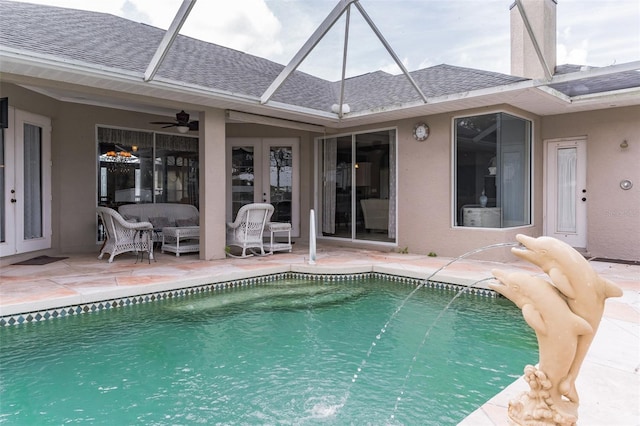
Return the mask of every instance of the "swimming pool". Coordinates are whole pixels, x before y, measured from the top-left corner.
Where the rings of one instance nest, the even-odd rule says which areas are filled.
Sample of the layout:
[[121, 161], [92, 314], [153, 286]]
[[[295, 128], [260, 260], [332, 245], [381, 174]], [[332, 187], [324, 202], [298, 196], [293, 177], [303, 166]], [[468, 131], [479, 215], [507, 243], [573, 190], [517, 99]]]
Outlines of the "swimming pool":
[[[175, 299], [0, 329], [0, 420], [10, 424], [55, 424], [81, 422], [97, 424], [185, 424], [189, 423], [252, 424], [455, 424], [522, 374], [523, 365], [537, 361], [536, 337], [522, 319], [520, 311], [508, 300], [464, 295], [455, 300], [434, 326], [433, 322], [456, 293], [449, 291], [423, 288], [410, 297], [396, 316], [392, 315], [415, 287], [379, 278], [331, 282], [290, 278], [262, 285], [227, 289]], [[380, 329], [392, 318], [383, 334]]]

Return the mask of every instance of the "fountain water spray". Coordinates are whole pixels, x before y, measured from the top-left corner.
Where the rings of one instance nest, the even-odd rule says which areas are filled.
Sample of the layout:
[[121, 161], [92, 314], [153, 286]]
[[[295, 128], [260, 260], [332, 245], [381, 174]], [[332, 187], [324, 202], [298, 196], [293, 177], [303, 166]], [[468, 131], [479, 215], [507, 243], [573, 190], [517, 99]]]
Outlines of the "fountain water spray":
[[[351, 384], [347, 389], [342, 404], [348, 400], [351, 388], [366, 365], [368, 359], [382, 336], [386, 331], [389, 325], [402, 309], [410, 298], [419, 290], [423, 287], [437, 274], [455, 262], [480, 252], [496, 248], [516, 247], [521, 244], [514, 241], [510, 243], [499, 243], [486, 246], [472, 250], [452, 259], [432, 273], [413, 290], [409, 294], [400, 304], [396, 310], [392, 314], [376, 336], [372, 342], [365, 356], [357, 370], [352, 377]], [[462, 288], [458, 292], [438, 316], [432, 325], [427, 331], [420, 347], [422, 347], [434, 325], [455, 299], [465, 291], [482, 281], [493, 279], [493, 277], [485, 278], [467, 285]], [[405, 384], [409, 377], [411, 370], [405, 378]], [[393, 420], [394, 415], [390, 416]], [[415, 362], [416, 355], [413, 359]], [[398, 404], [396, 401], [396, 409]]]

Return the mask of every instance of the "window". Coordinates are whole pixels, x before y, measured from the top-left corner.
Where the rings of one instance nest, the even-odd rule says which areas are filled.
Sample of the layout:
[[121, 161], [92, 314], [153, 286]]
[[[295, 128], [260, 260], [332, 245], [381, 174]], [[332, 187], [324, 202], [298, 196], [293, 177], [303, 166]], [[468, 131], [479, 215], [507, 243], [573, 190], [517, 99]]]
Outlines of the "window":
[[505, 113], [455, 118], [455, 200], [456, 226], [463, 226], [497, 228], [505, 228], [531, 224], [530, 214], [531, 204], [531, 122]]
[[164, 202], [186, 203], [199, 207], [198, 193], [199, 188], [198, 177], [199, 168], [198, 159], [198, 138], [180, 135], [160, 134], [150, 132], [98, 127], [98, 161], [99, 165], [98, 182], [98, 204], [116, 209], [122, 204]]
[[373, 132], [344, 135], [320, 140], [322, 149], [321, 169], [322, 177], [320, 223], [321, 236], [393, 243], [396, 237], [396, 170], [395, 163], [396, 131], [392, 129]]

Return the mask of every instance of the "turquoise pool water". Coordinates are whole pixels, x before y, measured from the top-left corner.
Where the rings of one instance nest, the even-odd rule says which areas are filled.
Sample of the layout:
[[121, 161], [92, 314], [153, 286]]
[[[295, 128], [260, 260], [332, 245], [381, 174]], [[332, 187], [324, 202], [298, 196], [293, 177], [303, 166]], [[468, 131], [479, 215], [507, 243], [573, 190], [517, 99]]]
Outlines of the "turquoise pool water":
[[434, 320], [455, 294], [448, 290], [419, 289], [380, 333], [382, 328], [415, 286], [377, 279], [327, 283], [292, 279], [256, 286], [223, 290], [212, 293], [0, 329], [0, 422], [7, 424], [333, 424], [455, 424], [523, 373], [523, 366], [537, 361], [536, 337], [524, 322], [518, 309], [507, 300], [464, 295], [455, 300], [434, 326]]

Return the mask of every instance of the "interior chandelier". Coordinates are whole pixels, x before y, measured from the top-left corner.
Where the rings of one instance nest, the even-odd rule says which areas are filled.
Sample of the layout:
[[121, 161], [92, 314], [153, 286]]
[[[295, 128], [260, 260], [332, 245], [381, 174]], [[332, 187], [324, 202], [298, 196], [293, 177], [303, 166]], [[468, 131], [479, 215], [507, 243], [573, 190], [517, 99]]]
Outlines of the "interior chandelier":
[[109, 172], [120, 173], [124, 173], [128, 172], [129, 168], [129, 164], [134, 162], [135, 158], [130, 152], [126, 151], [109, 151], [104, 154], [108, 162], [107, 169]]

